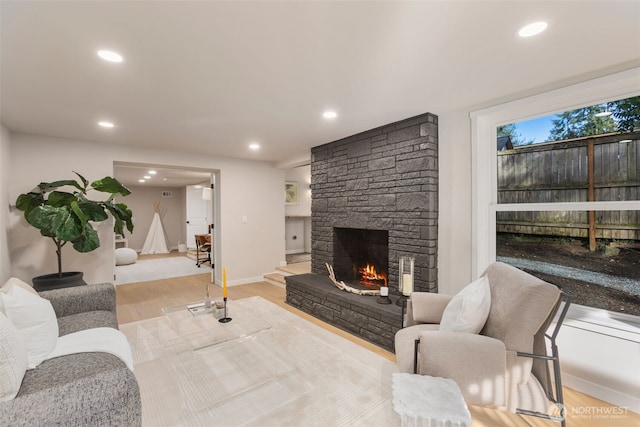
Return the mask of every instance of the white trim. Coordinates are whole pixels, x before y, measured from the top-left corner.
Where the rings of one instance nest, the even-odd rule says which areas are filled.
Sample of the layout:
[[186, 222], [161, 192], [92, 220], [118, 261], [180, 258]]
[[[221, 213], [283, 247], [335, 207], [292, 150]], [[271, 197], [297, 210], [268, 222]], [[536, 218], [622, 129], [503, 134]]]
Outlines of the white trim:
[[510, 204], [491, 204], [492, 210], [496, 212], [507, 211], [589, 211], [587, 210], [600, 211], [635, 210], [640, 210], [640, 200], [638, 201], [606, 201], [584, 202], [571, 202], [549, 203], [532, 203]]

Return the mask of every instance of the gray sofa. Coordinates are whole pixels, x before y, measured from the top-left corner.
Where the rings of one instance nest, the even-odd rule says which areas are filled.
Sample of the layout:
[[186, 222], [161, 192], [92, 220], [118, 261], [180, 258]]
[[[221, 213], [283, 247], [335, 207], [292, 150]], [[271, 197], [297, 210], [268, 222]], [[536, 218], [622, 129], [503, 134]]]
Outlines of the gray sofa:
[[[141, 424], [141, 402], [138, 384], [134, 375], [118, 357], [107, 353], [96, 352], [74, 354], [46, 360], [36, 368], [27, 371], [17, 396], [12, 400], [0, 403], [0, 424], [8, 426], [135, 426]], [[40, 296], [51, 302], [57, 316], [60, 336], [86, 329], [98, 327], [109, 327], [118, 328], [116, 313], [115, 288], [112, 284], [105, 283], [39, 292]]]

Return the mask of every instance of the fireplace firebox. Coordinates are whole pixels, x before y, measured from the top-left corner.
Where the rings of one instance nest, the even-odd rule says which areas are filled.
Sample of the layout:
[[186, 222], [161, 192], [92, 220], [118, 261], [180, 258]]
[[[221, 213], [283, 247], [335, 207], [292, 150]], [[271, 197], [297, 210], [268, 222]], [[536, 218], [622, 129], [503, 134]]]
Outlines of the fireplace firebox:
[[388, 286], [388, 246], [389, 234], [387, 230], [377, 230], [353, 228], [341, 228], [335, 227], [334, 231], [333, 246], [333, 267], [338, 279], [360, 288], [367, 289], [378, 289], [383, 286]]

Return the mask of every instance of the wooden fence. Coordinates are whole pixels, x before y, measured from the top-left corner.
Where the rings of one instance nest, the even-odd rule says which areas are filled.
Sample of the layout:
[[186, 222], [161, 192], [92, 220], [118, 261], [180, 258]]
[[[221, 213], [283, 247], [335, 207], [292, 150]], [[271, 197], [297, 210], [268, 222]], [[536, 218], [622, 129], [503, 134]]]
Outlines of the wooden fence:
[[[498, 203], [538, 203], [640, 200], [640, 132], [616, 134], [515, 147], [514, 149], [498, 152]], [[588, 212], [555, 212], [536, 211], [532, 212], [497, 212], [497, 232], [579, 237], [590, 237], [590, 224]], [[594, 242], [596, 238], [630, 240], [640, 240], [640, 211], [595, 211], [591, 225]], [[589, 161], [590, 144], [592, 152], [593, 166], [590, 186]]]

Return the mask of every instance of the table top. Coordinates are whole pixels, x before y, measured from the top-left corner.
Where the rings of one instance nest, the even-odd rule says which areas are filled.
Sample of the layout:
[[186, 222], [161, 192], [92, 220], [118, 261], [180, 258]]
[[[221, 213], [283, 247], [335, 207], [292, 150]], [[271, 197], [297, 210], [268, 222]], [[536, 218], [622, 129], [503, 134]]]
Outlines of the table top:
[[236, 319], [232, 318], [233, 306], [233, 301], [227, 300], [227, 317], [232, 319], [226, 323], [220, 322], [225, 313], [224, 308], [220, 309], [215, 308], [215, 301], [213, 307], [205, 308], [203, 301], [183, 305], [167, 307], [162, 309], [163, 313], [177, 332], [193, 351], [197, 351], [209, 347], [231, 341], [246, 338], [271, 328], [271, 323], [265, 319], [246, 315]]

